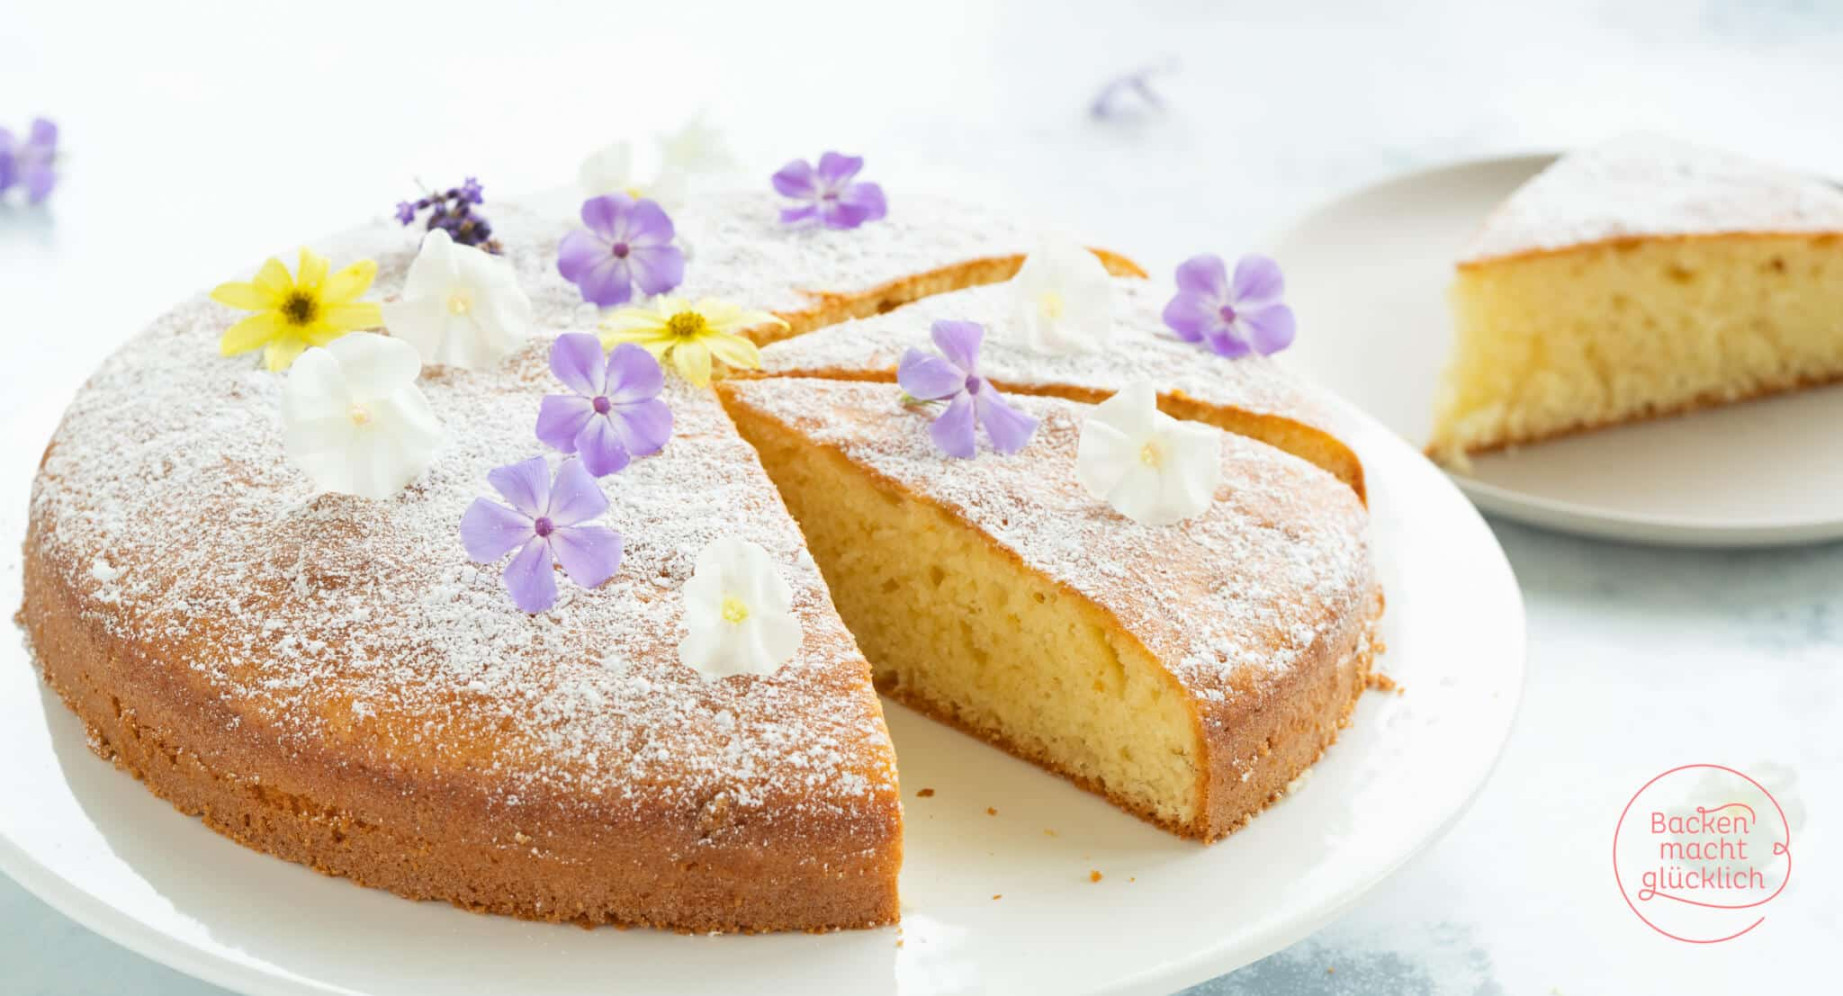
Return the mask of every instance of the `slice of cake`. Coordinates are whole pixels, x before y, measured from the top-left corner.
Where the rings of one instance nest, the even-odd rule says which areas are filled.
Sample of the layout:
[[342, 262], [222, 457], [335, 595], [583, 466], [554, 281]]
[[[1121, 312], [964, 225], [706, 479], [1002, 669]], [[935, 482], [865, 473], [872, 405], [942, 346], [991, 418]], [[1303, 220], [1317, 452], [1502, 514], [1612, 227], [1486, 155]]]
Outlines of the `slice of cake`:
[[903, 406], [895, 385], [771, 378], [723, 384], [725, 401], [800, 524], [844, 618], [887, 694], [1032, 760], [1171, 830], [1208, 841], [1233, 831], [1269, 802], [1334, 740], [1365, 684], [1380, 601], [1364, 534], [1367, 513], [1352, 491], [1316, 467], [1264, 444], [1219, 432], [1224, 484], [1201, 516], [1171, 526], [1141, 526], [1088, 495], [1077, 480], [1076, 455], [1082, 420], [1093, 407], [1058, 399], [1012, 398], [1014, 405], [1043, 420], [1030, 444], [1012, 456], [945, 457], [930, 441], [927, 414]]
[[763, 372], [772, 375], [894, 381], [898, 362], [907, 348], [927, 346], [930, 324], [940, 320], [977, 322], [992, 330], [983, 344], [982, 372], [1004, 391], [1096, 403], [1135, 381], [1148, 380], [1160, 387], [1159, 407], [1173, 417], [1201, 422], [1278, 447], [1324, 469], [1364, 494], [1362, 463], [1338, 436], [1336, 419], [1323, 397], [1264, 357], [1224, 358], [1175, 337], [1160, 316], [1171, 292], [1141, 278], [1113, 280], [1114, 324], [1108, 347], [1100, 351], [1057, 355], [1036, 351], [1008, 331], [1014, 307], [1012, 289], [1005, 285], [982, 286], [931, 297], [888, 314], [843, 323], [771, 345], [762, 352]]
[[1566, 156], [1515, 192], [1490, 218], [1460, 261], [1452, 296], [1457, 338], [1437, 410], [1430, 453], [1452, 464], [1481, 451], [1843, 379], [1843, 193], [1833, 185], [1734, 156], [1650, 137], [1632, 137]]

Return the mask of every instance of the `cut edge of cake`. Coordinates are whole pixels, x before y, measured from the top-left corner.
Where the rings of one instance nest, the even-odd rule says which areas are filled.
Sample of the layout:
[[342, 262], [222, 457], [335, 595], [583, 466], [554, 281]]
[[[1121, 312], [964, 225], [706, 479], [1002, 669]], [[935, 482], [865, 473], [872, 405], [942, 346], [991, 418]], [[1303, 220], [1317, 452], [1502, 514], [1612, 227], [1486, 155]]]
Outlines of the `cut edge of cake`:
[[[1121, 808], [1183, 836], [1211, 842], [1235, 831], [1274, 800], [1336, 740], [1370, 678], [1382, 601], [1365, 554], [1362, 590], [1304, 647], [1274, 650], [1290, 667], [1230, 666], [1180, 680], [1178, 665], [1152, 648], [1171, 645], [1148, 632], [1200, 625], [1195, 619], [1130, 619], [1073, 583], [1032, 566], [1028, 556], [968, 518], [966, 509], [857, 459], [789, 415], [790, 408], [837, 403], [823, 424], [835, 427], [864, 415], [871, 383], [769, 377], [725, 382], [718, 390], [803, 530], [846, 622], [873, 666], [882, 693], [1095, 792]], [[1255, 462], [1310, 492], [1301, 501], [1367, 519], [1349, 491], [1321, 471], [1263, 444], [1223, 434], [1232, 489]], [[1056, 398], [1018, 400], [1028, 410], [1048, 413], [1067, 437], [1069, 419], [1089, 406]], [[1033, 441], [1034, 457], [1073, 472], [1072, 437], [1058, 446]], [[891, 417], [925, 437], [924, 424], [877, 384]], [[1059, 708], [1076, 716], [1064, 729], [1054, 728], [1043, 712]], [[1282, 569], [1256, 554], [1237, 570]], [[904, 599], [912, 615], [889, 617], [894, 599]], [[972, 690], [984, 684], [1011, 690], [997, 695]], [[1032, 524], [1015, 523], [1020, 536], [1040, 530]], [[1044, 483], [1037, 478], [1017, 486], [1034, 492]], [[1147, 591], [1128, 598], [1161, 601]], [[898, 534], [901, 555], [888, 555]]]

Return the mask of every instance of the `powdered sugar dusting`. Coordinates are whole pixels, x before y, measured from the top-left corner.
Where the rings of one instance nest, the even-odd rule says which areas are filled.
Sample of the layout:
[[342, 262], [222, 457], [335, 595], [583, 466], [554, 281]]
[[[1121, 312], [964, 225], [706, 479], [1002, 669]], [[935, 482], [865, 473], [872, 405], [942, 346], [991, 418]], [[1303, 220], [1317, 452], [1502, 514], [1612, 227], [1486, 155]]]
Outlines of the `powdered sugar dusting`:
[[892, 373], [905, 350], [912, 347], [933, 349], [928, 332], [936, 320], [969, 320], [985, 325], [988, 333], [980, 353], [981, 373], [1004, 386], [1036, 389], [1061, 385], [1111, 394], [1136, 380], [1150, 380], [1165, 394], [1178, 392], [1205, 403], [1291, 419], [1336, 434], [1333, 418], [1311, 389], [1262, 356], [1229, 359], [1179, 339], [1163, 325], [1162, 308], [1173, 292], [1167, 287], [1141, 279], [1114, 278], [1115, 320], [1111, 339], [1104, 350], [1063, 355], [1033, 351], [1011, 330], [1012, 288], [1005, 284], [981, 286], [927, 298], [887, 314], [846, 322], [773, 344], [763, 350], [763, 369], [780, 374]]
[[1366, 624], [1375, 580], [1365, 533], [1367, 514], [1353, 493], [1329, 473], [1253, 440], [1222, 433], [1224, 481], [1207, 513], [1181, 524], [1154, 527], [1135, 523], [1086, 493], [1076, 478], [1076, 452], [1085, 405], [1053, 398], [1012, 397], [1012, 403], [1043, 420], [1032, 442], [1018, 454], [1003, 457], [984, 446], [976, 459], [952, 459], [934, 447], [927, 432], [928, 414], [899, 404], [900, 390], [892, 385], [773, 378], [735, 383], [736, 398], [868, 468], [949, 508], [1019, 556], [1026, 565], [1103, 606], [1146, 644], [1200, 700], [1219, 701], [1246, 691], [1253, 673], [1285, 671], [1329, 632], [1342, 634]]
[[[894, 799], [893, 756], [864, 664], [777, 494], [711, 394], [673, 381], [666, 394], [677, 424], [667, 449], [601, 482], [613, 505], [603, 520], [625, 534], [626, 557], [613, 581], [587, 592], [560, 578], [557, 607], [534, 618], [515, 609], [495, 567], [470, 564], [459, 541], [458, 522], [491, 468], [546, 452], [532, 434], [540, 396], [556, 388], [544, 362], [554, 334], [591, 328], [595, 314], [555, 272], [552, 244], [569, 225], [500, 206], [493, 217], [535, 311], [539, 334], [502, 364], [482, 372], [429, 367], [421, 383], [446, 432], [432, 469], [406, 491], [385, 502], [313, 493], [307, 478], [282, 459], [278, 376], [259, 369], [253, 357], [220, 358], [217, 339], [239, 314], [201, 297], [179, 306], [105, 362], [69, 408], [34, 489], [33, 518], [51, 561], [68, 567], [65, 583], [91, 600], [86, 617], [155, 654], [183, 645], [189, 653], [162, 662], [199, 697], [223, 703], [238, 725], [296, 754], [331, 743], [358, 765], [423, 781], [458, 774], [496, 786], [506, 806], [538, 797], [572, 799], [611, 819], [665, 812], [693, 814], [714, 798], [762, 822], [849, 817]], [[764, 545], [792, 587], [806, 637], [798, 655], [774, 677], [707, 681], [679, 664], [680, 588], [704, 544], [729, 532]], [[380, 263], [374, 297], [396, 294], [415, 249], [416, 235], [380, 222], [320, 246], [338, 265], [364, 254]]]
[[918, 193], [905, 193], [892, 201], [889, 217], [846, 231], [811, 225], [786, 226], [778, 220], [781, 200], [766, 190], [712, 193], [675, 215], [679, 237], [690, 256], [685, 284], [674, 293], [688, 297], [713, 296], [780, 313], [793, 313], [812, 307], [824, 293], [860, 293], [917, 273], [971, 260], [1024, 253], [1032, 243], [1027, 226], [1013, 217], [982, 207]]
[[1843, 191], [1833, 185], [1730, 154], [1650, 135], [1632, 135], [1566, 155], [1516, 191], [1489, 219], [1460, 259], [1462, 263], [1626, 238], [1750, 232], [1843, 232]]

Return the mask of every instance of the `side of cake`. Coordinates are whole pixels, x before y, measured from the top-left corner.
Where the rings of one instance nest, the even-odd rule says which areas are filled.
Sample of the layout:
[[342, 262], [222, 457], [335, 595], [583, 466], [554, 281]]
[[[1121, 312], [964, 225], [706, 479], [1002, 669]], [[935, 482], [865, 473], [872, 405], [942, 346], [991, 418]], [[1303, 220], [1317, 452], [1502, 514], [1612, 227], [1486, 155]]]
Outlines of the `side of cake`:
[[1211, 841], [1233, 831], [1272, 799], [1334, 740], [1366, 682], [1380, 601], [1363, 533], [1367, 515], [1352, 492], [1316, 467], [1255, 441], [1207, 429], [1221, 453], [1223, 483], [1205, 514], [1176, 526], [1138, 525], [1084, 493], [1077, 479], [1077, 441], [1090, 406], [1058, 399], [1018, 398], [1015, 406], [1042, 422], [1025, 455], [950, 458], [929, 445], [926, 415], [900, 406], [894, 385], [774, 378], [728, 382], [721, 388], [727, 404], [783, 494], [886, 694], [992, 741], [1181, 834]]
[[1489, 220], [1461, 259], [1452, 291], [1456, 342], [1438, 403], [1430, 454], [1453, 464], [1474, 453], [1821, 384], [1843, 378], [1843, 192], [1829, 184], [1709, 150], [1641, 136], [1570, 154], [1518, 190]]

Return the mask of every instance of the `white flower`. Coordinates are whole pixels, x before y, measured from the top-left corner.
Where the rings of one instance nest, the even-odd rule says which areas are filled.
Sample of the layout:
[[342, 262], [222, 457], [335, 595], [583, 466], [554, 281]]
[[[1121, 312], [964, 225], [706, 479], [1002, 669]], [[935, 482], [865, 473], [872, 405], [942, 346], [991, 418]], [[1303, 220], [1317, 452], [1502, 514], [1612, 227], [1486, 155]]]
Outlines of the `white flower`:
[[1156, 410], [1156, 391], [1148, 381], [1131, 385], [1096, 407], [1083, 423], [1077, 454], [1078, 476], [1085, 489], [1131, 519], [1146, 525], [1166, 525], [1196, 516], [1208, 508], [1221, 477], [1222, 444], [1217, 432], [1207, 427], [1181, 422]]
[[615, 142], [590, 155], [579, 168], [579, 185], [584, 196], [590, 198], [616, 193], [653, 200], [669, 211], [683, 202], [693, 175], [722, 172], [733, 167], [734, 161], [719, 133], [699, 116], [693, 116], [676, 132], [657, 137], [656, 167], [650, 179], [643, 179], [634, 162], [635, 156], [632, 144], [626, 141]]
[[415, 348], [400, 340], [369, 333], [353, 333], [303, 353], [290, 368], [282, 392], [282, 422], [286, 455], [308, 475], [318, 490], [348, 493], [372, 499], [389, 498], [427, 470], [443, 431], [427, 400], [415, 383], [422, 364]]
[[475, 247], [455, 244], [447, 232], [438, 228], [425, 235], [418, 255], [410, 267], [400, 299], [381, 305], [385, 325], [393, 337], [413, 345], [423, 362], [478, 368], [509, 354], [530, 334], [533, 322], [531, 302], [519, 286], [510, 263]]
[[1012, 334], [1036, 352], [1059, 354], [1094, 352], [1103, 347], [1111, 332], [1113, 320], [1113, 284], [1104, 266], [1092, 252], [1072, 242], [1047, 242], [1029, 255], [1009, 285], [1012, 295]]
[[709, 680], [736, 674], [771, 675], [792, 657], [802, 641], [801, 625], [792, 610], [792, 589], [778, 572], [768, 552], [756, 543], [727, 535], [708, 544], [697, 557], [693, 576], [683, 587], [685, 636], [679, 647], [680, 661]]

